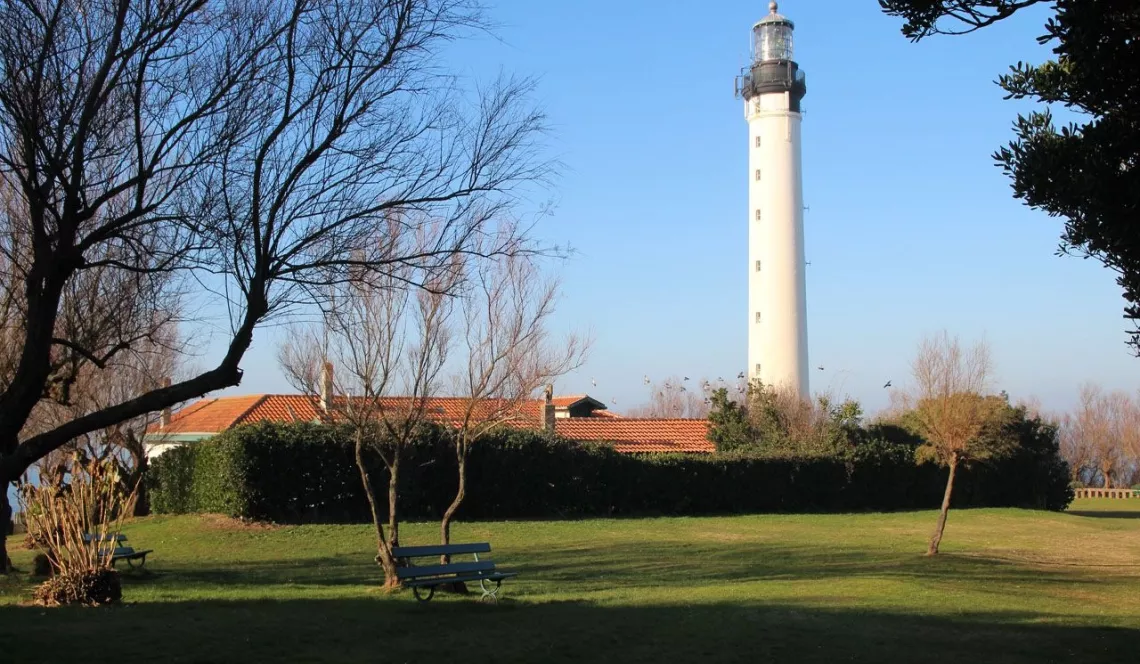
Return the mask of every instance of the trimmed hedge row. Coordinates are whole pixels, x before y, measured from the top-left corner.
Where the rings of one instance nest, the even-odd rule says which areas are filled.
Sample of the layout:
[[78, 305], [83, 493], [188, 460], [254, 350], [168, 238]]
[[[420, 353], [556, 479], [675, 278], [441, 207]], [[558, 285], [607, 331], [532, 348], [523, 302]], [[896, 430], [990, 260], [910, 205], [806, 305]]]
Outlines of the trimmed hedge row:
[[[573, 443], [534, 432], [508, 432], [475, 446], [468, 463], [469, 491], [459, 516], [467, 520], [818, 511], [892, 510], [936, 507], [941, 499], [947, 471], [930, 465], [915, 465], [912, 447], [880, 438], [860, 445], [849, 460], [784, 460], [729, 456], [623, 455], [605, 446]], [[147, 475], [155, 513], [216, 513], [286, 523], [315, 522], [367, 522], [370, 517], [347, 432], [323, 425], [266, 423], [234, 429], [203, 442], [171, 450], [154, 460]], [[1017, 456], [994, 466], [962, 470], [955, 491], [954, 506], [1012, 506], [1063, 509], [1071, 499], [1067, 470], [1054, 464], [1056, 449], [1052, 454], [1028, 445]], [[438, 430], [428, 430], [401, 463], [400, 507], [404, 519], [438, 519], [455, 493], [455, 457]], [[386, 501], [387, 474], [378, 458], [369, 457], [369, 470], [381, 503]]]

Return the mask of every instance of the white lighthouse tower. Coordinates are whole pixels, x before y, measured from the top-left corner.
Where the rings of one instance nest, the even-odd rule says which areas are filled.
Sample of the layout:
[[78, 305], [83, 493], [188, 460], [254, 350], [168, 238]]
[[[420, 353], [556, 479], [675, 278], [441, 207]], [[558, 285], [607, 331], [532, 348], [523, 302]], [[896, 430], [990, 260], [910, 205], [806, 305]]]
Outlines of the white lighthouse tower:
[[758, 379], [767, 385], [793, 389], [806, 399], [809, 395], [809, 382], [801, 155], [801, 101], [806, 93], [805, 75], [793, 59], [793, 22], [778, 13], [777, 2], [770, 3], [770, 14], [753, 26], [751, 63], [737, 80], [737, 94], [745, 100], [745, 115], [749, 126], [748, 295], [748, 375], [751, 381]]

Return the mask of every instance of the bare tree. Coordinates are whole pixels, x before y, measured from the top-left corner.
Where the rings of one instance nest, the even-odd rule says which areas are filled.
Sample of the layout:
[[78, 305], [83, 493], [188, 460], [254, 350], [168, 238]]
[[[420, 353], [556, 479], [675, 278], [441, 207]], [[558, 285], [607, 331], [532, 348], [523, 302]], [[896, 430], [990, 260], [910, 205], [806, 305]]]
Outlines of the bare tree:
[[927, 555], [936, 555], [944, 532], [957, 470], [962, 465], [996, 457], [1003, 453], [1006, 440], [1001, 436], [982, 436], [985, 427], [993, 423], [1002, 403], [1001, 399], [989, 395], [992, 365], [988, 346], [983, 341], [965, 349], [957, 339], [944, 332], [923, 340], [912, 363], [913, 392], [903, 394], [903, 400], [910, 408], [925, 443], [919, 450], [922, 456], [948, 468], [949, 473], [937, 523], [929, 544]]
[[450, 525], [467, 494], [467, 460], [472, 447], [489, 434], [534, 415], [525, 411], [525, 405], [539, 388], [554, 378], [580, 366], [588, 349], [588, 340], [571, 334], [557, 346], [551, 341], [546, 327], [555, 305], [558, 282], [543, 279], [535, 262], [525, 257], [512, 257], [476, 263], [470, 278], [470, 288], [462, 300], [462, 339], [467, 362], [456, 379], [457, 396], [464, 398], [463, 410], [451, 436], [458, 467], [456, 495], [441, 519], [441, 543], [450, 543]]
[[1095, 457], [1091, 446], [1085, 438], [1076, 413], [1065, 413], [1058, 418], [1058, 430], [1059, 446], [1061, 454], [1070, 467], [1070, 477], [1072, 481], [1086, 482], [1096, 475]]
[[1128, 394], [1121, 391], [1105, 392], [1098, 384], [1086, 383], [1080, 387], [1078, 404], [1074, 412], [1066, 418], [1062, 433], [1062, 449], [1070, 465], [1083, 471], [1081, 478], [1094, 483], [1098, 478], [1105, 488], [1111, 488], [1114, 483], [1130, 479], [1136, 455], [1137, 440], [1140, 435], [1140, 404]]
[[[118, 354], [102, 369], [89, 365], [81, 369], [71, 389], [71, 398], [66, 405], [44, 399], [34, 410], [25, 429], [46, 430], [73, 419], [166, 385], [183, 370], [183, 352], [186, 347], [173, 326], [154, 330], [150, 339], [134, 344], [128, 351]], [[56, 455], [68, 459], [79, 453], [78, 458], [102, 463], [109, 462], [114, 464], [125, 495], [130, 496], [129, 508], [135, 517], [149, 514], [149, 499], [143, 479], [148, 466], [147, 441], [161, 436], [163, 414], [149, 412], [98, 431], [86, 433], [41, 459], [50, 466], [59, 464]]]
[[673, 376], [662, 381], [654, 382], [649, 385], [650, 398], [647, 404], [633, 408], [626, 412], [628, 417], [651, 418], [684, 418], [703, 419], [708, 416], [710, 409], [711, 390], [705, 390], [701, 387], [708, 384], [708, 380], [693, 381], [683, 377]]
[[[400, 583], [392, 550], [399, 545], [399, 519], [398, 502], [401, 461], [408, 446], [414, 442], [428, 419], [429, 398], [433, 395], [448, 352], [452, 281], [459, 272], [435, 278], [427, 289], [412, 293], [406, 285], [416, 279], [406, 268], [368, 286], [355, 284], [341, 289], [319, 326], [296, 330], [294, 339], [281, 347], [280, 362], [290, 380], [330, 421], [347, 425], [353, 439], [355, 459], [372, 517], [377, 543], [376, 560], [383, 570], [386, 588], [396, 588]], [[386, 533], [364, 453], [370, 451], [380, 457], [388, 474]]]
[[[38, 459], [79, 437], [241, 382], [240, 364], [258, 325], [321, 300], [328, 289], [352, 282], [364, 283], [408, 265], [424, 276], [446, 271], [456, 255], [497, 255], [534, 249], [517, 235], [498, 245], [485, 242], [523, 184], [542, 181], [551, 170], [535, 149], [544, 118], [528, 108], [529, 82], [503, 78], [472, 97], [442, 70], [438, 55], [443, 44], [483, 25], [476, 0], [166, 0], [46, 0], [0, 3], [0, 170], [14, 192], [0, 219], [4, 280], [19, 292], [8, 309], [20, 312], [16, 325], [5, 321], [4, 339], [11, 343], [0, 393], [0, 484], [7, 485]], [[112, 403], [44, 431], [22, 434], [35, 406], [47, 398], [64, 404], [81, 366], [105, 367], [162, 321], [164, 292], [192, 286], [219, 294], [228, 305], [230, 329], [227, 349], [217, 364], [173, 383]], [[418, 231], [376, 241], [375, 229], [394, 222], [414, 231], [427, 227], [426, 242], [408, 242]]]

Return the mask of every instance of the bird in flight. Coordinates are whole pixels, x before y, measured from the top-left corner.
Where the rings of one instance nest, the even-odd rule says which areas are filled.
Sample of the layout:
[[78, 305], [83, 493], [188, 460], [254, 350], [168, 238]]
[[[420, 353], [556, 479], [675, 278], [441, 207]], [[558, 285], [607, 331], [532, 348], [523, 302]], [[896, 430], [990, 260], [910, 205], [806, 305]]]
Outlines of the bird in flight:
[[740, 372], [737, 377], [738, 379], [742, 379], [745, 378], [745, 374], [744, 372]]
[[822, 365], [821, 364], [818, 368], [818, 370], [822, 371], [824, 370], [824, 366]]
[[647, 375], [645, 376], [644, 376], [643, 380], [646, 385], [650, 384], [650, 379]]
[[592, 377], [591, 380], [592, 385], [596, 388], [597, 384], [596, 379]]
[[888, 388], [892, 386], [892, 383], [889, 379], [883, 387], [886, 388]]

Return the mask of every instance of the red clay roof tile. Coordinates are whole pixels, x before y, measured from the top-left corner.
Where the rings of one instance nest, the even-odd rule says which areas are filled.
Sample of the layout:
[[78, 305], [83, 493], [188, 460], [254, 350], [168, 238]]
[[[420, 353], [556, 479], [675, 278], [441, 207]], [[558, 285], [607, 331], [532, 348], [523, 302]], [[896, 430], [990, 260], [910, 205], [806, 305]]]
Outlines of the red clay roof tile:
[[716, 448], [707, 438], [709, 422], [702, 419], [570, 418], [557, 420], [555, 430], [558, 435], [574, 440], [612, 443], [617, 451], [630, 453], [645, 452], [712, 453]]
[[[557, 418], [555, 424], [556, 434], [573, 440], [611, 443], [619, 452], [671, 452], [710, 453], [716, 448], [707, 440], [708, 422], [704, 420], [626, 418], [601, 410], [592, 412], [591, 417]], [[250, 395], [204, 399], [187, 406], [173, 415], [170, 424], [160, 431], [171, 434], [218, 433], [234, 426], [267, 421], [319, 421], [327, 419], [313, 398], [302, 395]], [[434, 421], [457, 423], [463, 418], [466, 402], [463, 398], [441, 397], [428, 399], [428, 417]], [[543, 401], [535, 399], [518, 403], [514, 412], [512, 426], [540, 428]], [[383, 407], [395, 410], [409, 407], [409, 398], [394, 397], [381, 400]], [[493, 403], [484, 403], [474, 415], [483, 418], [498, 406]], [[554, 403], [574, 404], [588, 397], [555, 397]]]

